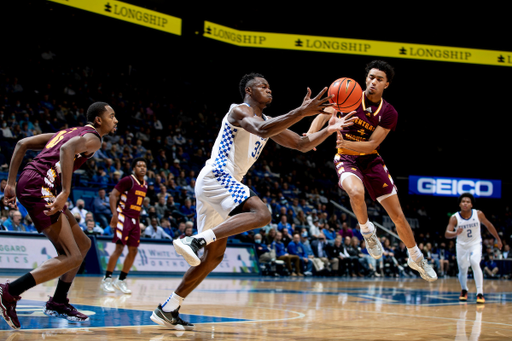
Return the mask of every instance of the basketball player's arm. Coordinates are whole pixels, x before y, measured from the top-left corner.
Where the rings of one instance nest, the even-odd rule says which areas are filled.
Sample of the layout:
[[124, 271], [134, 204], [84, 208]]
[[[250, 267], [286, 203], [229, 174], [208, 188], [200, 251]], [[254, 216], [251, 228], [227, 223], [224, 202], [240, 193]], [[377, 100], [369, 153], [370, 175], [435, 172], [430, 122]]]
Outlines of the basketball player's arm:
[[71, 191], [71, 184], [75, 155], [84, 153], [88, 155], [92, 154], [98, 150], [101, 146], [101, 142], [99, 138], [92, 134], [85, 134], [87, 135], [72, 137], [70, 140], [63, 144], [60, 150], [60, 159], [62, 190], [57, 196], [54, 202], [45, 206], [49, 209], [44, 212], [48, 216], [54, 214], [59, 211], [61, 211], [66, 204], [69, 195]]
[[112, 229], [115, 229], [117, 225], [118, 221], [117, 208], [117, 204], [119, 200], [120, 196], [120, 193], [115, 187], [110, 194], [109, 197], [109, 203], [112, 214], [110, 225]]
[[325, 114], [318, 114], [312, 122], [308, 131], [305, 135], [309, 135], [316, 132], [320, 131], [329, 120], [331, 118], [332, 114], [336, 114], [336, 110], [332, 107], [330, 107], [323, 110], [327, 113]]
[[239, 106], [233, 109], [229, 117], [229, 122], [234, 125], [240, 127], [253, 134], [263, 138], [268, 138], [278, 134], [285, 130], [305, 117], [327, 112], [323, 110], [333, 105], [327, 102], [332, 96], [321, 98], [327, 90], [325, 87], [315, 98], [311, 99], [311, 91], [309, 88], [301, 106], [283, 115], [265, 120], [259, 117], [254, 115], [254, 111], [250, 107], [244, 106]]
[[458, 235], [462, 233], [463, 229], [461, 228], [456, 229], [457, 224], [457, 220], [455, 216], [452, 216], [449, 221], [449, 223], [445, 232], [445, 238], [450, 239], [456, 238]]
[[481, 211], [477, 211], [478, 213], [478, 217], [481, 223], [486, 226], [489, 231], [494, 237], [497, 241], [498, 248], [501, 250], [503, 245], [500, 237], [492, 223], [486, 218], [485, 214]]
[[301, 136], [288, 129], [279, 134], [272, 137], [275, 142], [285, 147], [298, 150], [302, 152], [307, 152], [323, 142], [325, 139], [333, 133], [353, 124], [352, 116], [356, 113], [353, 112], [341, 118], [336, 117], [334, 112], [329, 120], [329, 124], [326, 128], [311, 134], [305, 136]]
[[41, 134], [25, 138], [18, 141], [13, 152], [13, 155], [9, 167], [8, 177], [6, 186], [4, 190], [4, 203], [12, 208], [16, 208], [16, 194], [15, 190], [16, 184], [16, 179], [18, 172], [20, 166], [27, 151], [30, 150], [42, 150], [54, 134], [50, 133], [48, 134]]
[[387, 129], [380, 126], [377, 126], [376, 130], [373, 132], [368, 141], [355, 141], [345, 140], [342, 135], [342, 134], [338, 132], [337, 137], [337, 148], [342, 148], [351, 150], [356, 152], [363, 153], [370, 153], [374, 151], [384, 140], [387, 136], [391, 129]]

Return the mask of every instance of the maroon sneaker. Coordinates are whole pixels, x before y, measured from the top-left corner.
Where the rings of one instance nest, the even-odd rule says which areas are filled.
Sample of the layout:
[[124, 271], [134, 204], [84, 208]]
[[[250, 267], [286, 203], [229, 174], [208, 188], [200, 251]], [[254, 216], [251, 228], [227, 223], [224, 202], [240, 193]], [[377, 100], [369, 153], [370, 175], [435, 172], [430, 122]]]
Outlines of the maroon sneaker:
[[48, 316], [55, 317], [63, 318], [69, 321], [74, 322], [84, 322], [89, 320], [88, 316], [84, 314], [79, 312], [76, 308], [69, 304], [69, 299], [66, 299], [66, 303], [59, 303], [54, 301], [52, 297], [50, 297], [45, 306], [43, 310], [43, 313]]
[[0, 284], [0, 305], [2, 312], [2, 316], [12, 329], [20, 329], [20, 324], [16, 312], [16, 303], [22, 298], [19, 296], [14, 296], [10, 294], [8, 290], [9, 286], [9, 283]]

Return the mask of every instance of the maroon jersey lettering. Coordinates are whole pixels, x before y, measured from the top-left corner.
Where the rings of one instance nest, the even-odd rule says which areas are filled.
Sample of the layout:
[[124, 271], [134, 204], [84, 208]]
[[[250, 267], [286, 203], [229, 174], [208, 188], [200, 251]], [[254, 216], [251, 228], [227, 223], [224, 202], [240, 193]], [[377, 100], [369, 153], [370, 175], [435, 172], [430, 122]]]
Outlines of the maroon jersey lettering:
[[[360, 106], [356, 110], [355, 120], [353, 125], [344, 129], [341, 133], [344, 139], [352, 141], [368, 141], [370, 137], [377, 127], [380, 126], [386, 129], [395, 130], [398, 118], [398, 114], [394, 107], [382, 98], [380, 103], [375, 104], [367, 100], [363, 91], [363, 100]], [[345, 154], [346, 151], [339, 149], [338, 154]]]
[[120, 198], [119, 202], [117, 206], [117, 211], [123, 215], [132, 218], [137, 218], [140, 216], [142, 203], [146, 195], [148, 186], [144, 180], [141, 184], [133, 175], [125, 177], [123, 177], [115, 187], [120, 193]]

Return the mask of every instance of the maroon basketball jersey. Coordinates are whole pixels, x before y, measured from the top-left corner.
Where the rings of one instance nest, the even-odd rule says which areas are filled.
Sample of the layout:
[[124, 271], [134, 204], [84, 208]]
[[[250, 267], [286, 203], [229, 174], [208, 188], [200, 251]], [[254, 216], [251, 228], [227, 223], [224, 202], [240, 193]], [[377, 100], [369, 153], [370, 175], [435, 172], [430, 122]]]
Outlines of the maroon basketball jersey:
[[[24, 170], [32, 170], [37, 172], [45, 178], [46, 189], [50, 193], [56, 194], [56, 188], [62, 188], [61, 179], [60, 154], [61, 147], [72, 138], [78, 136], [83, 136], [86, 134], [91, 133], [95, 135], [101, 140], [100, 135], [92, 125], [87, 125], [83, 127], [75, 127], [59, 131], [49, 140], [41, 152], [30, 162], [25, 166]], [[76, 154], [74, 158], [73, 172], [79, 168], [86, 162], [88, 158], [92, 157], [95, 154], [87, 155], [83, 154]]]
[[148, 186], [144, 180], [141, 185], [134, 175], [132, 175], [122, 178], [119, 182], [115, 187], [120, 193], [120, 198], [119, 202], [117, 206], [117, 211], [122, 214], [128, 217], [133, 218], [137, 218], [140, 216], [142, 204], [147, 192]]
[[[367, 141], [378, 126], [395, 131], [398, 117], [398, 114], [394, 107], [382, 98], [380, 103], [373, 103], [366, 99], [365, 93], [363, 91], [363, 99], [360, 106], [356, 110], [355, 120], [353, 125], [344, 129], [342, 132], [343, 138], [350, 141]], [[344, 150], [339, 149], [338, 154], [345, 154]]]

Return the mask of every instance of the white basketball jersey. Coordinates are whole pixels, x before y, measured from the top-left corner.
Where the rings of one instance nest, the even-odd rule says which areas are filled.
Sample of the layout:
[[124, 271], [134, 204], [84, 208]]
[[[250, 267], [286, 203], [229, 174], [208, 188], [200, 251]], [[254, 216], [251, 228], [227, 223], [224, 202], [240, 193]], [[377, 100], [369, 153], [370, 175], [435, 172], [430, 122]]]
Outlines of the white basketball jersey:
[[480, 243], [482, 242], [481, 235], [481, 226], [477, 211], [474, 209], [472, 209], [470, 218], [465, 219], [460, 215], [460, 211], [456, 213], [455, 216], [457, 220], [457, 224], [456, 229], [461, 228], [463, 229], [463, 232], [457, 236], [457, 244], [464, 246], [468, 246]]
[[[262, 138], [249, 132], [242, 128], [234, 126], [228, 122], [228, 117], [232, 109], [240, 105], [249, 105], [245, 103], [240, 104], [232, 104], [228, 112], [223, 119], [219, 133], [212, 150], [211, 158], [205, 164], [211, 167], [213, 172], [216, 177], [221, 177], [226, 173], [230, 174], [236, 181], [241, 181], [251, 166], [255, 163], [269, 138]], [[263, 119], [267, 119], [263, 114]]]

